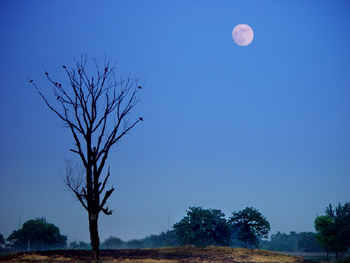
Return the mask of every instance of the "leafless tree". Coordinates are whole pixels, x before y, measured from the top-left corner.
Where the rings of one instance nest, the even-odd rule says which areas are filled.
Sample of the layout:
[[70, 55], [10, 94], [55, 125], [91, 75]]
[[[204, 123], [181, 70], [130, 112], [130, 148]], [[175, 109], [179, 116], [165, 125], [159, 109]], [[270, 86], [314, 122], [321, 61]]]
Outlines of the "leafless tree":
[[63, 122], [73, 135], [75, 146], [69, 150], [79, 155], [83, 165], [85, 174], [84, 178], [78, 168], [66, 162], [66, 169], [63, 181], [87, 211], [88, 215], [90, 236], [94, 260], [98, 262], [99, 250], [98, 218], [101, 211], [107, 215], [111, 215], [113, 211], [109, 210], [106, 202], [113, 192], [115, 188], [105, 189], [110, 175], [109, 166], [105, 177], [101, 175], [111, 148], [139, 122], [144, 120], [141, 117], [129, 123], [128, 115], [138, 102], [137, 93], [143, 88], [138, 85], [139, 78], [131, 79], [129, 75], [128, 79], [117, 79], [115, 65], [111, 66], [111, 62], [105, 59], [103, 69], [99, 68], [97, 61], [93, 58], [95, 77], [89, 77], [90, 73], [87, 66], [88, 57], [82, 54], [79, 61], [75, 59], [76, 68], [68, 69], [65, 65], [63, 67], [69, 79], [69, 85], [64, 85], [54, 80], [45, 69], [45, 75], [52, 85], [54, 94], [57, 102], [50, 102], [39, 89], [33, 80], [28, 80], [35, 88], [46, 104]]

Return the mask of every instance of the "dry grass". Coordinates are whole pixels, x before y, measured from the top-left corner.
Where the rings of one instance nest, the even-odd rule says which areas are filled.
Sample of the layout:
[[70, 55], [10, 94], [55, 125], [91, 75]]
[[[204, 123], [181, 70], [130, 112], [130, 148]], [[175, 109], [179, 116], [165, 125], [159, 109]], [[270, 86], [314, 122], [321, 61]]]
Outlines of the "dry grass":
[[28, 254], [21, 256], [19, 259], [22, 261], [49, 261], [50, 259], [50, 257], [46, 256], [39, 255], [33, 254]]
[[[192, 263], [196, 262], [207, 263], [239, 262], [240, 263], [263, 263], [267, 262], [272, 263], [302, 263], [311, 262], [299, 257], [282, 254], [263, 250], [237, 248], [221, 247], [193, 248], [195, 247], [186, 247], [167, 248], [155, 249], [133, 249], [111, 250], [102, 250], [100, 256], [101, 262], [106, 263]], [[44, 263], [48, 262], [57, 263], [67, 262], [74, 263], [91, 262], [91, 252], [78, 250], [59, 250], [55, 251], [30, 252], [24, 252], [12, 255], [8, 255], [4, 257], [0, 257], [0, 261], [5, 262], [39, 262]]]
[[276, 262], [291, 263], [295, 262], [300, 258], [293, 256], [282, 254], [264, 250], [250, 249], [237, 248], [233, 248], [232, 250], [234, 255], [233, 258], [237, 258], [246, 259], [248, 263], [249, 262]]
[[[55, 262], [59, 263], [64, 262], [73, 262], [71, 258], [68, 258], [60, 256], [53, 256], [53, 257], [42, 255], [38, 255], [34, 253], [30, 254], [18, 254], [18, 256], [16, 256], [8, 260], [4, 261], [5, 262], [47, 262]], [[1, 257], [0, 260], [1, 262]]]
[[129, 260], [131, 259], [128, 259], [124, 260], [120, 260], [104, 261], [101, 263], [177, 263], [180, 261], [172, 260], [161, 260], [143, 259], [137, 259]]

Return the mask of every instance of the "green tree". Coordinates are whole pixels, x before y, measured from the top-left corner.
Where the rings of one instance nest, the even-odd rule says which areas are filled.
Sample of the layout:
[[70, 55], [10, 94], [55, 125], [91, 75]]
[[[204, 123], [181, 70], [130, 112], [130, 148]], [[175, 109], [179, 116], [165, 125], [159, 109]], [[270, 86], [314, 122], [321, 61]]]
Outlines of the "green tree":
[[88, 216], [91, 245], [93, 250], [93, 257], [98, 263], [100, 241], [98, 230], [98, 219], [100, 211], [109, 216], [113, 212], [106, 207], [106, 202], [113, 192], [114, 188], [106, 189], [106, 185], [110, 176], [109, 167], [105, 177], [101, 176], [111, 148], [138, 123], [144, 119], [141, 117], [129, 123], [128, 117], [138, 102], [137, 92], [143, 88], [137, 85], [138, 79], [117, 79], [114, 66], [110, 66], [110, 61], [105, 61], [103, 69], [100, 69], [95, 59], [94, 62], [96, 70], [90, 77], [91, 72], [87, 64], [87, 55], [82, 55], [80, 61], [76, 60], [76, 69], [68, 69], [65, 65], [63, 68], [68, 77], [67, 85], [54, 80], [46, 70], [45, 74], [53, 89], [55, 98], [53, 102], [43, 95], [33, 80], [29, 81], [35, 88], [50, 110], [55, 113], [72, 134], [75, 146], [69, 150], [78, 155], [83, 165], [85, 172], [85, 177], [71, 167], [67, 167], [64, 181], [67, 187], [72, 191], [83, 207], [87, 210]]
[[123, 242], [120, 238], [113, 236], [111, 236], [106, 239], [105, 240], [101, 245], [102, 248], [105, 249], [120, 249], [122, 247], [123, 243]]
[[12, 248], [21, 249], [26, 249], [28, 246], [37, 248], [36, 250], [42, 249], [61, 248], [66, 247], [67, 236], [61, 235], [58, 227], [53, 224], [46, 222], [45, 218], [38, 218], [34, 220], [29, 220], [25, 222], [20, 230], [14, 230], [7, 239], [7, 240]]
[[[350, 246], [350, 203], [347, 203], [343, 206], [339, 203], [337, 207], [333, 210], [331, 203], [326, 209], [326, 213], [328, 217], [328, 223], [326, 227], [322, 228], [322, 224], [319, 232], [320, 240], [327, 240], [327, 244], [330, 250], [336, 254], [336, 260], [338, 260], [339, 254], [345, 253]], [[316, 227], [316, 219], [315, 221], [315, 229]]]
[[224, 213], [217, 209], [204, 209], [201, 207], [190, 207], [188, 211], [186, 216], [173, 226], [176, 234], [182, 245], [193, 245], [202, 247], [211, 245], [226, 246], [230, 244], [231, 232], [230, 226], [226, 221]]
[[322, 246], [326, 249], [327, 255], [327, 261], [329, 258], [329, 253], [334, 250], [333, 249], [333, 243], [336, 234], [334, 230], [332, 217], [328, 215], [323, 215], [325, 216], [317, 216], [314, 222], [316, 233], [317, 231], [316, 238]]
[[243, 210], [238, 212], [232, 212], [233, 216], [229, 218], [229, 222], [233, 228], [238, 228], [238, 237], [237, 235], [238, 240], [244, 243], [246, 248], [249, 244], [250, 247], [256, 246], [254, 247], [259, 247], [259, 242], [261, 238], [268, 238], [268, 234], [270, 230], [270, 224], [262, 214], [256, 209], [252, 207], [248, 207]]

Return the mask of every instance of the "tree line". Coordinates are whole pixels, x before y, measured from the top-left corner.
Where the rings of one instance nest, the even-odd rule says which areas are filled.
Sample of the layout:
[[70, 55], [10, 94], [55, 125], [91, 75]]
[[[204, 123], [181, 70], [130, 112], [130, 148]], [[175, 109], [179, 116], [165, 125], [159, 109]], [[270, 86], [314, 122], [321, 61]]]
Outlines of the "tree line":
[[[340, 203], [334, 210], [330, 204], [326, 211], [326, 215], [316, 216], [315, 223], [316, 233], [310, 232], [297, 233], [293, 231], [288, 234], [278, 232], [272, 235], [270, 240], [265, 240], [268, 236], [270, 225], [266, 218], [255, 208], [249, 207], [237, 212], [233, 212], [231, 217], [226, 219], [224, 214], [218, 209], [205, 209], [201, 207], [190, 207], [185, 216], [178, 222], [173, 225], [173, 230], [169, 230], [158, 235], [151, 235], [141, 239], [135, 239], [128, 241], [124, 241], [115, 236], [108, 237], [101, 244], [101, 249], [134, 249], [151, 248], [172, 247], [184, 245], [191, 245], [199, 247], [210, 246], [253, 247], [273, 251], [296, 252], [327, 252], [327, 258], [330, 253], [335, 253], [337, 257], [348, 250], [350, 246], [350, 203], [346, 203], [343, 207]], [[60, 249], [81, 249], [90, 250], [92, 245], [84, 242], [71, 242], [67, 245], [67, 236], [60, 234], [59, 228], [52, 224], [47, 222], [45, 218], [37, 218], [25, 222], [21, 229], [13, 231], [7, 239], [7, 247], [19, 250], [37, 250]], [[0, 233], [0, 244], [5, 246], [5, 240]]]
[[[135, 239], [125, 242], [118, 238], [113, 236], [109, 237], [101, 244], [101, 248], [109, 249], [128, 248], [144, 248], [167, 247], [183, 245], [206, 246], [214, 245], [221, 246], [226, 246], [231, 245], [234, 237], [246, 246], [252, 246], [259, 247], [259, 242], [260, 238], [267, 238], [268, 232], [270, 228], [269, 222], [261, 214], [258, 210], [248, 207], [240, 212], [234, 212], [232, 217], [228, 220], [225, 219], [225, 215], [218, 209], [205, 209], [202, 207], [190, 207], [185, 217], [179, 222], [174, 225], [172, 231], [163, 232], [159, 235], [152, 235], [140, 240]], [[22, 228], [18, 230], [14, 230], [7, 239], [8, 243], [7, 246], [19, 250], [39, 250], [65, 248], [82, 249], [90, 249], [89, 245], [83, 242], [77, 243], [72, 241], [67, 247], [67, 236], [61, 235], [58, 227], [50, 223], [46, 222], [46, 218], [37, 218], [34, 220], [29, 220], [23, 224]]]
[[269, 241], [261, 240], [260, 243], [260, 248], [266, 250], [284, 252], [324, 252], [325, 250], [317, 240], [316, 233], [310, 232], [302, 232], [298, 233], [294, 231], [292, 231], [288, 234], [279, 231], [275, 234], [271, 235], [271, 239]]
[[191, 245], [199, 247], [212, 246], [210, 245], [223, 246], [238, 245], [248, 247], [259, 247], [259, 242], [261, 238], [267, 238], [270, 228], [270, 224], [266, 219], [257, 209], [250, 207], [238, 212], [234, 212], [228, 220], [225, 218], [225, 214], [218, 209], [205, 209], [202, 207], [190, 207], [186, 216], [177, 223], [172, 226], [173, 230], [161, 233], [160, 235], [152, 235], [143, 239], [138, 240], [136, 239], [126, 242], [116, 237], [112, 236], [107, 239], [101, 244], [101, 248], [107, 249], [124, 248], [147, 248], [170, 247], [182, 245]]

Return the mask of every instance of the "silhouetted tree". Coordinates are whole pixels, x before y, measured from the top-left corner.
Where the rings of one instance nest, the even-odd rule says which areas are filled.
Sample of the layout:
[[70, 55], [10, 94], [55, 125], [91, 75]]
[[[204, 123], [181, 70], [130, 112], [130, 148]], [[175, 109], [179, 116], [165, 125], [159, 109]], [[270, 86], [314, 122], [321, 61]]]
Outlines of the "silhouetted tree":
[[337, 239], [335, 242], [336, 244], [335, 253], [342, 253], [346, 252], [347, 249], [350, 248], [350, 202], [344, 204], [344, 206], [343, 206], [339, 203], [337, 207], [333, 210], [331, 204], [327, 208], [325, 212], [332, 218], [337, 235]]
[[238, 228], [238, 237], [237, 235], [238, 240], [244, 243], [246, 248], [248, 244], [251, 246], [259, 247], [259, 242], [260, 238], [268, 238], [268, 233], [270, 230], [270, 224], [262, 214], [256, 209], [252, 207], [248, 207], [243, 210], [238, 212], [232, 212], [233, 216], [229, 220], [233, 228]]
[[62, 248], [66, 247], [67, 236], [61, 235], [58, 227], [50, 223], [46, 222], [45, 218], [37, 218], [34, 220], [29, 220], [24, 223], [21, 229], [13, 231], [7, 239], [7, 240], [12, 248], [21, 249], [26, 249], [29, 243], [31, 247], [35, 247], [37, 251], [41, 248], [47, 249], [50, 248]]
[[138, 102], [137, 93], [140, 89], [137, 84], [139, 79], [117, 79], [115, 72], [115, 66], [111, 66], [109, 61], [105, 60], [103, 70], [99, 69], [98, 63], [93, 59], [96, 71], [93, 77], [87, 67], [87, 56], [82, 54], [80, 61], [76, 60], [76, 69], [69, 70], [66, 66], [62, 66], [69, 78], [69, 86], [56, 81], [45, 70], [45, 75], [52, 85], [56, 100], [50, 102], [39, 89], [34, 81], [29, 81], [35, 88], [47, 105], [63, 122], [73, 135], [75, 147], [70, 149], [74, 153], [78, 154], [84, 167], [84, 177], [77, 169], [68, 167], [64, 182], [73, 193], [88, 213], [90, 237], [94, 258], [98, 263], [99, 251], [98, 217], [101, 211], [108, 215], [113, 214], [106, 204], [107, 200], [113, 192], [114, 188], [106, 189], [106, 185], [110, 175], [109, 166], [105, 178], [101, 177], [110, 149], [139, 122], [144, 119], [140, 118], [129, 123], [127, 117]]
[[204, 209], [201, 207], [190, 207], [188, 212], [187, 210], [187, 216], [186, 216], [173, 226], [176, 234], [182, 245], [193, 245], [201, 247], [210, 245], [229, 246], [231, 239], [231, 229], [225, 218], [224, 213], [217, 209]]

